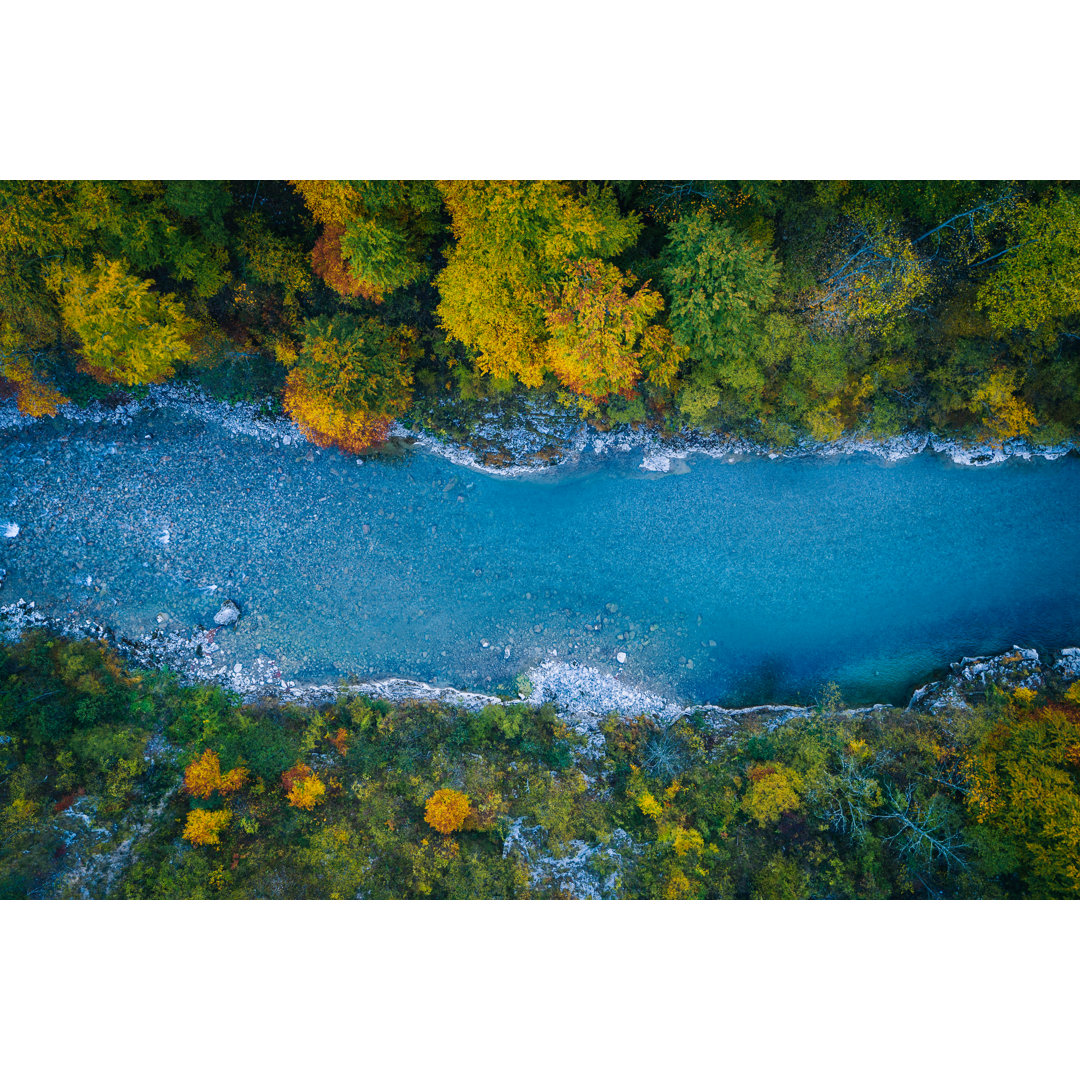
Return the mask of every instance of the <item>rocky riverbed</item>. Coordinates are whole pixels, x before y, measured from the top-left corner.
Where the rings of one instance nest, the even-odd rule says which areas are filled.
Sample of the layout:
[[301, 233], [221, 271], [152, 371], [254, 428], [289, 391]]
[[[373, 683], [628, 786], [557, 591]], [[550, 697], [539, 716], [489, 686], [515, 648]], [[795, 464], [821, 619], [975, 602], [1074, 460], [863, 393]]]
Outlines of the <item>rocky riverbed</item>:
[[[1022, 459], [1062, 457], [1070, 447], [964, 447], [922, 435], [775, 450], [722, 436], [666, 437], [645, 429], [593, 430], [565, 410], [538, 408], [486, 419], [462, 445], [402, 428], [382, 457], [350, 458], [310, 446], [293, 424], [255, 404], [228, 405], [181, 386], [163, 386], [110, 408], [64, 406], [57, 420], [35, 421], [0, 407], [0, 433], [10, 489], [0, 492], [0, 585], [9, 627], [40, 619], [69, 633], [109, 634], [150, 661], [221, 682], [244, 695], [333, 693], [342, 678], [383, 697], [427, 695], [482, 704], [518, 689], [530, 700], [556, 699], [578, 715], [645, 712], [674, 717], [688, 702], [803, 701], [828, 678], [859, 702], [883, 692], [898, 701], [917, 677], [963, 651], [990, 651], [1020, 637], [1046, 649], [1074, 639], [1068, 594], [1077, 552], [1058, 540], [1076, 502], [1075, 460], [1051, 467]], [[1050, 610], [1039, 636], [1020, 611]], [[993, 474], [950, 466], [1001, 464]]]

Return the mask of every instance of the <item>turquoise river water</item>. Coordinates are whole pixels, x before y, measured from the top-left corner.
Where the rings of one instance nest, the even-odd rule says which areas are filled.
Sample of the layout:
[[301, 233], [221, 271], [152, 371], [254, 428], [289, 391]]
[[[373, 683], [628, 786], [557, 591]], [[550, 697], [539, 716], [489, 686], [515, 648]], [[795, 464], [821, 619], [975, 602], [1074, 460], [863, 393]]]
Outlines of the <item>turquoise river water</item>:
[[92, 616], [127, 635], [207, 626], [225, 596], [240, 603], [243, 619], [218, 637], [229, 663], [268, 657], [292, 680], [395, 674], [472, 689], [510, 689], [517, 674], [543, 659], [584, 663], [675, 699], [731, 704], [811, 700], [825, 681], [835, 680], [849, 702], [904, 701], [912, 686], [952, 660], [1023, 644], [1045, 649], [1080, 643], [1080, 460], [1010, 462], [985, 468], [962, 467], [929, 453], [892, 464], [867, 456], [726, 462], [694, 457], [684, 475], [641, 471], [640, 451], [554, 469], [526, 479], [490, 476], [419, 451], [367, 461], [229, 434], [220, 425], [167, 411], [140, 413], [128, 427], [47, 422], [0, 435], [0, 521], [19, 524], [18, 537], [0, 540], [4, 604], [23, 596], [49, 614]]

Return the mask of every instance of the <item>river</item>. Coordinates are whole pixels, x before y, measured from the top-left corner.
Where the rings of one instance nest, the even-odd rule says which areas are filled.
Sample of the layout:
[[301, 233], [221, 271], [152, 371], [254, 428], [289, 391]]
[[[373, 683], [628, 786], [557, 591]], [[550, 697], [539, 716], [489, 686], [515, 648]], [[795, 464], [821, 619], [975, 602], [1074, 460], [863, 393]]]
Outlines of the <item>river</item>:
[[583, 663], [673, 699], [730, 705], [812, 700], [826, 681], [836, 681], [849, 704], [905, 700], [913, 685], [952, 660], [1022, 644], [1046, 650], [1080, 642], [1080, 459], [1011, 461], [985, 468], [964, 467], [927, 452], [893, 464], [865, 455], [787, 460], [691, 458], [686, 473], [643, 472], [640, 450], [511, 478], [470, 470], [423, 451], [357, 462], [334, 451], [245, 437], [195, 415], [165, 409], [140, 412], [127, 426], [48, 421], [0, 434], [0, 521], [19, 525], [18, 537], [0, 540], [4, 604], [24, 596], [50, 615], [92, 617], [129, 636], [209, 625], [223, 598], [236, 600], [244, 616], [217, 636], [223, 660], [243, 665], [268, 657], [287, 680], [395, 674], [468, 689], [513, 691], [517, 675], [543, 659]]

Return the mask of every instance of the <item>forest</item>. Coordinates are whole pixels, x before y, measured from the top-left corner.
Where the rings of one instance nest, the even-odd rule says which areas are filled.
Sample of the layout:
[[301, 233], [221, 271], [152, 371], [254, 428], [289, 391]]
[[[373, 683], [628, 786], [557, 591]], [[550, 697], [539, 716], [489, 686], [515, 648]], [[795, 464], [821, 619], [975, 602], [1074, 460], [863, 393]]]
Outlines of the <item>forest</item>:
[[880, 438], [914, 428], [997, 442], [1022, 435], [1052, 445], [1080, 430], [1080, 193], [1075, 182], [889, 181], [0, 181], [0, 391], [32, 416], [54, 415], [62, 403], [108, 400], [172, 378], [191, 380], [213, 395], [269, 401], [286, 412], [313, 442], [358, 452], [384, 439], [394, 419], [468, 429], [470, 414], [539, 396], [574, 410], [597, 426], [647, 422], [663, 431], [723, 429], [778, 446], [861, 433]]
[[975, 704], [932, 713], [897, 709], [846, 711], [835, 687], [826, 687], [811, 714], [779, 724], [757, 717], [723, 730], [698, 711], [667, 726], [650, 716], [608, 717], [589, 738], [574, 729], [551, 705], [491, 704], [477, 711], [416, 701], [399, 704], [353, 696], [306, 708], [269, 699], [247, 705], [218, 685], [181, 685], [168, 671], [131, 669], [103, 641], [65, 640], [36, 629], [0, 650], [0, 898], [559, 898], [597, 895], [632, 898], [1069, 898], [1080, 894], [1080, 684], [1051, 679], [1040, 689], [990, 687]]

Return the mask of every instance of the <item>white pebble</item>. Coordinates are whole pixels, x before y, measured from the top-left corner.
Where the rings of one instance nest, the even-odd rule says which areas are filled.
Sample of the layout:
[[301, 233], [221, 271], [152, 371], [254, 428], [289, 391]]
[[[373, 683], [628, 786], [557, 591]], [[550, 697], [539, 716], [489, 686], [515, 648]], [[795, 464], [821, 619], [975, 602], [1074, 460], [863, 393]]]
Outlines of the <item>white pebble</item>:
[[234, 664], [233, 669], [234, 673], [240, 673], [242, 669], [242, 664], [238, 662]]
[[623, 664], [627, 661], [627, 654], [621, 651], [617, 653], [616, 658], [618, 663]]
[[20, 532], [20, 526], [15, 523], [5, 523], [3, 527], [5, 537], [10, 539], [18, 536]]

